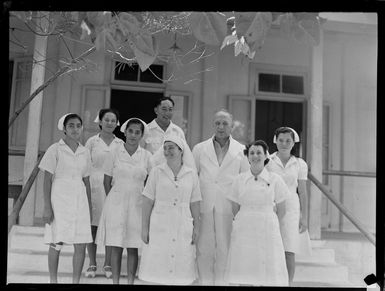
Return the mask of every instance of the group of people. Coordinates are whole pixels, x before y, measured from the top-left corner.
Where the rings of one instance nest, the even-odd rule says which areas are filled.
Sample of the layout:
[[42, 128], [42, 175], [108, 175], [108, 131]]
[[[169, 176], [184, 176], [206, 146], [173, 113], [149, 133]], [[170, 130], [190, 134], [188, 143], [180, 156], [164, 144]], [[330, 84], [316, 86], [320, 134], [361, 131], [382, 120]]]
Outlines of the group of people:
[[307, 230], [307, 203], [306, 182], [308, 169], [305, 161], [291, 154], [292, 149], [300, 138], [293, 128], [285, 127], [278, 128], [273, 137], [278, 151], [270, 155], [267, 144], [260, 139], [245, 146], [231, 136], [233, 121], [232, 115], [224, 108], [216, 112], [213, 119], [213, 135], [208, 139], [195, 145], [192, 150], [187, 143], [183, 130], [171, 121], [174, 104], [172, 98], [164, 97], [159, 99], [155, 107], [156, 118], [148, 124], [136, 117], [128, 119], [119, 127], [125, 136], [125, 142], [112, 134], [119, 124], [119, 112], [109, 108], [100, 110], [95, 121], [99, 124], [100, 132], [89, 138], [84, 147], [80, 142], [82, 131], [82, 118], [71, 112], [58, 120], [58, 129], [64, 132], [64, 137], [48, 148], [39, 166], [44, 173], [44, 197], [45, 243], [49, 244], [48, 263], [51, 283], [57, 283], [58, 263], [62, 244], [73, 244], [73, 282], [79, 284], [87, 250], [90, 262], [84, 276], [95, 277], [97, 269], [96, 256], [97, 245], [105, 248], [103, 272], [115, 284], [119, 284], [123, 250], [127, 249], [127, 274], [128, 284], [133, 284], [136, 276], [141, 280], [156, 284], [185, 285], [196, 283], [203, 285], [248, 285], [289, 286], [293, 281], [295, 266], [295, 255], [299, 250], [300, 234]]

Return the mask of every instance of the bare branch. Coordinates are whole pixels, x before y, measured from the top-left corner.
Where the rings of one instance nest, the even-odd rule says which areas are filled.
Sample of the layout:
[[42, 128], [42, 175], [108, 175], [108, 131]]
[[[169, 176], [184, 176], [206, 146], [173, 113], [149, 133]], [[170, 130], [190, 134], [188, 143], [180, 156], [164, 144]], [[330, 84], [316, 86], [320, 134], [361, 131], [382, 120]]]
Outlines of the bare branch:
[[15, 111], [9, 122], [9, 129], [18, 116], [23, 110], [37, 95], [54, 81], [60, 76], [64, 74], [69, 70], [71, 69], [71, 65], [75, 64], [81, 60], [85, 57], [92, 53], [96, 50], [96, 46], [93, 46], [71, 62], [69, 65], [65, 66], [60, 69], [43, 84], [36, 89], [25, 102], [21, 105], [19, 109]]
[[65, 40], [62, 35], [61, 33], [59, 36], [61, 40], [62, 40], [64, 44], [67, 49], [68, 52], [71, 57], [71, 59], [75, 59], [74, 58]]

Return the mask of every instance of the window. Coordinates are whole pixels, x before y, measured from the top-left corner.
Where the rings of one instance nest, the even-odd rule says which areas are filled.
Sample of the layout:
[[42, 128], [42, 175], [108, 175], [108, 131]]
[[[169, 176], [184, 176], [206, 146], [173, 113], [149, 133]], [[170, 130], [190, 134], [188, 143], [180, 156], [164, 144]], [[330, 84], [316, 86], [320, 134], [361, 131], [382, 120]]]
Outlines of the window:
[[304, 78], [305, 77], [301, 76], [282, 74], [258, 73], [258, 92], [270, 92], [288, 94], [304, 95]]
[[123, 82], [147, 83], [158, 84], [163, 84], [164, 66], [160, 64], [152, 64], [146, 71], [142, 72], [138, 64], [133, 64], [129, 65], [125, 63], [119, 62], [114, 62], [113, 75], [113, 80]]
[[[32, 61], [27, 59], [15, 59], [13, 64], [12, 81], [12, 87], [10, 101], [10, 116], [12, 116], [15, 111], [20, 108], [21, 104], [30, 96], [30, 91], [32, 68]], [[26, 142], [26, 133], [28, 121], [28, 110], [23, 110], [13, 124], [11, 128], [11, 132], [9, 142], [9, 146], [24, 147]]]

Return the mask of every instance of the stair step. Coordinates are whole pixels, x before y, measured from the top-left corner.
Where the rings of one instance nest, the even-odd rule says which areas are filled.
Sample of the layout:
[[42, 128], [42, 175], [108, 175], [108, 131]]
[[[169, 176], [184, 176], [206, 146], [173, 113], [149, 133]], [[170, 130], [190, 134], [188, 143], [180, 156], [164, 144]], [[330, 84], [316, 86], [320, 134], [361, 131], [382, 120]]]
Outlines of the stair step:
[[292, 286], [290, 287], [354, 287], [354, 284], [351, 283], [346, 281], [334, 282], [324, 282], [306, 281], [295, 281], [294, 279]]
[[294, 280], [297, 281], [305, 282], [309, 281], [330, 283], [339, 282], [349, 282], [348, 275], [348, 267], [335, 263], [327, 263], [297, 262], [296, 265]]
[[312, 248], [312, 253], [310, 256], [298, 254], [295, 255], [295, 258], [296, 262], [303, 262], [324, 263], [335, 263], [335, 250], [331, 248], [325, 248], [315, 247], [317, 248]]

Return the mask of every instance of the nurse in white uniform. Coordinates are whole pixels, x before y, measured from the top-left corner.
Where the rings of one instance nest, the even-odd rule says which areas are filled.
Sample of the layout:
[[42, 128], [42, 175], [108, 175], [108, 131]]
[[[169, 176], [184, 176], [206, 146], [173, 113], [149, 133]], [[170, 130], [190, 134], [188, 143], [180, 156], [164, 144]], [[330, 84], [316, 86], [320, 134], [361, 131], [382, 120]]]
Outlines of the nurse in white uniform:
[[231, 284], [242, 285], [267, 286], [288, 286], [288, 276], [286, 268], [283, 244], [280, 232], [279, 221], [274, 210], [275, 206], [279, 215], [283, 215], [285, 211], [285, 200], [289, 195], [289, 190], [280, 176], [267, 170], [264, 166], [267, 162], [268, 147], [264, 141], [258, 140], [247, 146], [245, 152], [250, 163], [250, 169], [246, 172], [239, 174], [233, 182], [230, 193], [227, 197], [232, 202], [232, 210], [235, 217], [232, 232], [226, 272], [226, 281]]
[[148, 135], [143, 139], [144, 143], [144, 148], [148, 150], [154, 154], [158, 150], [162, 148], [164, 140], [165, 135], [173, 134], [185, 140], [185, 136], [184, 132], [178, 125], [174, 124], [171, 120], [173, 116], [174, 102], [170, 97], [162, 97], [157, 100], [154, 109], [156, 118], [148, 124]]
[[96, 241], [98, 244], [112, 247], [112, 253], [111, 257], [112, 267], [112, 278], [114, 284], [119, 284], [122, 256], [123, 249], [127, 249], [127, 267], [128, 283], [133, 285], [138, 265], [138, 250], [141, 246], [141, 212], [142, 208], [141, 201], [141, 195], [144, 187], [145, 181], [150, 171], [151, 167], [150, 161], [151, 153], [139, 146], [140, 139], [146, 134], [146, 124], [141, 120], [137, 118], [130, 118], [122, 125], [120, 130], [125, 133], [126, 142], [115, 150], [106, 160], [104, 166], [104, 185], [107, 196], [103, 208], [99, 224]]
[[163, 149], [167, 161], [153, 168], [150, 174], [143, 192], [142, 227], [142, 239], [144, 243], [139, 271], [139, 279], [153, 283], [172, 285], [185, 285], [192, 284], [197, 277], [196, 262], [196, 251], [195, 247], [199, 232], [199, 217], [201, 197], [197, 173], [182, 156], [190, 150], [184, 140], [175, 135], [165, 136]]
[[[101, 131], [87, 140], [85, 147], [89, 149], [91, 156], [92, 165], [90, 178], [91, 190], [92, 214], [91, 227], [93, 242], [87, 245], [87, 249], [89, 257], [89, 266], [85, 273], [86, 277], [94, 278], [96, 275], [97, 265], [96, 260], [97, 246], [95, 243], [95, 239], [100, 218], [101, 213], [106, 196], [105, 190], [103, 184], [104, 174], [103, 165], [108, 155], [118, 147], [122, 146], [124, 142], [113, 134], [114, 130], [119, 124], [119, 113], [113, 109], [106, 108], [100, 110], [94, 122], [98, 123], [99, 127]], [[112, 274], [111, 265], [111, 247], [107, 246], [105, 248], [105, 256], [102, 270], [107, 278], [111, 278]]]
[[48, 148], [41, 161], [39, 167], [44, 173], [44, 210], [43, 219], [46, 224], [44, 239], [45, 243], [49, 244], [48, 259], [48, 265], [51, 283], [57, 283], [57, 276], [60, 251], [63, 244], [73, 244], [74, 248], [73, 263], [73, 272], [72, 283], [79, 283], [85, 257], [86, 244], [92, 242], [90, 223], [91, 217], [91, 199], [89, 178], [91, 165], [90, 155], [89, 150], [80, 144], [79, 141], [82, 131], [82, 120], [77, 114], [69, 113], [60, 118], [58, 122], [58, 129], [64, 132], [65, 137], [58, 142], [53, 144]]
[[286, 261], [289, 277], [289, 284], [291, 285], [293, 281], [295, 270], [295, 254], [300, 252], [307, 253], [311, 253], [311, 247], [309, 235], [307, 229], [307, 192], [306, 183], [308, 171], [308, 167], [306, 163], [303, 159], [294, 156], [292, 153], [293, 146], [300, 141], [297, 133], [294, 129], [287, 127], [280, 127], [275, 132], [273, 141], [277, 146], [278, 152], [273, 153], [270, 157], [270, 161], [266, 167], [272, 172], [279, 174], [284, 180], [290, 191], [290, 197], [286, 201], [286, 215], [280, 218], [280, 225], [285, 251]]

